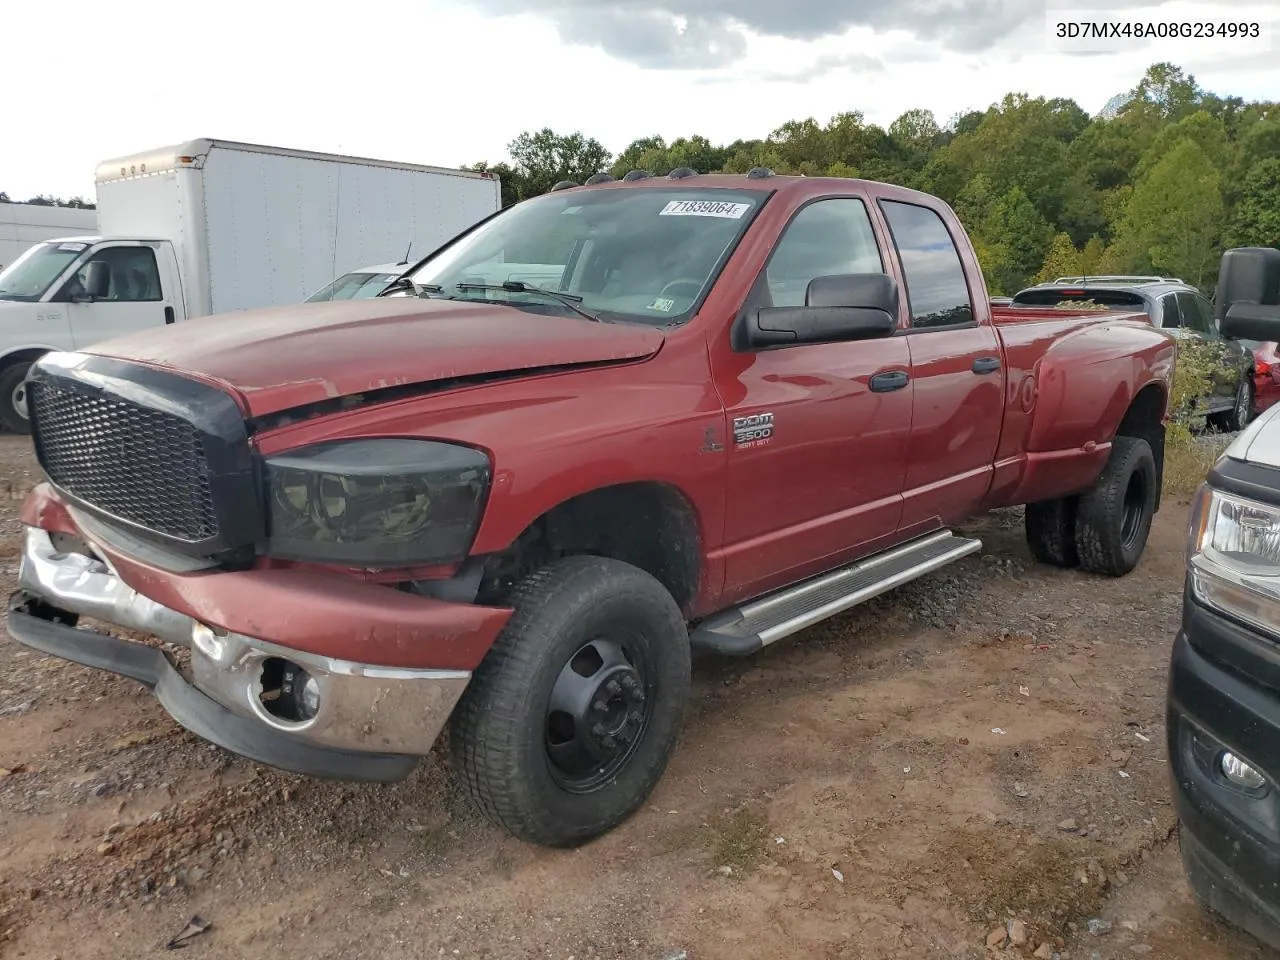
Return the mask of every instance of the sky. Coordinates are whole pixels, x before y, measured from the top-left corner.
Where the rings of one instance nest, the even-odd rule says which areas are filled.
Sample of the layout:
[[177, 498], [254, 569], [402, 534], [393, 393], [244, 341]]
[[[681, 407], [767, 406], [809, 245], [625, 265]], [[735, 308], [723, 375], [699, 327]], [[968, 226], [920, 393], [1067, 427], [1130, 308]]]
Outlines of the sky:
[[1213, 93], [1280, 101], [1280, 0], [1264, 3], [1215, 0], [1156, 3], [1146, 0], [1052, 0], [1072, 20], [1106, 15], [1144, 21], [1262, 21], [1259, 39], [1109, 41], [1111, 52], [1093, 52], [1052, 39], [1043, 2], [1036, 0], [367, 0], [333, 0], [311, 5], [253, 0], [185, 4], [164, 0], [64, 0], [56, 5], [18, 1], [5, 4], [0, 107], [0, 189], [21, 200], [37, 194], [92, 197], [95, 166], [105, 160], [204, 136], [442, 166], [506, 159], [506, 145], [519, 133], [544, 127], [595, 137], [616, 155], [636, 137], [705, 135], [716, 143], [766, 136], [785, 121], [858, 110], [884, 127], [908, 108], [928, 107], [944, 125], [956, 113], [985, 108], [1009, 92], [1072, 98], [1091, 113], [1136, 83], [1150, 64], [1166, 59], [1180, 65]]

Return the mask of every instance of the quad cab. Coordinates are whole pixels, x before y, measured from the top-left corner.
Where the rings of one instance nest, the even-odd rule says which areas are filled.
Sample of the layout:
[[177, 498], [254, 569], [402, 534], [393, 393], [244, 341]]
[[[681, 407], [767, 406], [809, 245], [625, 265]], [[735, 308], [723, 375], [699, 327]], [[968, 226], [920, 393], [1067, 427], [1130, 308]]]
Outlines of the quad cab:
[[[192, 321], [41, 359], [28, 380], [37, 455], [49, 478], [26, 501], [21, 588], [10, 601], [9, 632], [34, 649], [137, 678], [189, 730], [254, 760], [310, 775], [388, 781], [404, 777], [448, 725], [460, 783], [488, 816], [520, 837], [551, 846], [577, 845], [618, 825], [643, 803], [668, 766], [689, 693], [692, 649], [741, 657], [982, 548], [950, 527], [987, 509], [1025, 503], [1030, 548], [1043, 562], [1119, 577], [1139, 563], [1160, 497], [1165, 415], [1177, 344], [1140, 313], [992, 307], [968, 236], [944, 201], [904, 188], [854, 179], [697, 175], [687, 170], [562, 185], [476, 225], [407, 271], [384, 296]], [[191, 652], [182, 671], [161, 651], [76, 626], [82, 615], [148, 632]]]

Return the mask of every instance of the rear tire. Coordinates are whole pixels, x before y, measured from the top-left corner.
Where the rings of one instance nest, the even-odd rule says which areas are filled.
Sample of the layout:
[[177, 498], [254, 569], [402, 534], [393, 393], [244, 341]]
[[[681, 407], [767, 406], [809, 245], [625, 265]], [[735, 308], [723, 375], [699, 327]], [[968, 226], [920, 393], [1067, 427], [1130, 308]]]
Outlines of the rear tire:
[[1024, 522], [1027, 543], [1035, 559], [1042, 563], [1067, 569], [1074, 568], [1080, 563], [1075, 543], [1075, 521], [1078, 497], [1070, 496], [1026, 505]]
[[1075, 541], [1081, 569], [1089, 572], [1114, 577], [1126, 575], [1137, 565], [1145, 548], [1155, 510], [1158, 483], [1154, 458], [1147, 440], [1117, 435], [1113, 442], [1110, 455], [1094, 487], [1079, 496], [1076, 518]]
[[664, 772], [679, 732], [690, 685], [690, 648], [686, 622], [672, 595], [652, 576], [628, 563], [592, 556], [564, 558], [532, 574], [515, 587], [510, 601], [514, 614], [475, 673], [452, 718], [450, 741], [456, 768], [464, 788], [486, 817], [523, 840], [553, 847], [573, 847], [601, 835], [624, 821], [645, 801]]
[[31, 365], [31, 361], [19, 361], [0, 371], [0, 425], [10, 432], [22, 435], [29, 435], [31, 431], [30, 423], [26, 408], [26, 392], [24, 383]]

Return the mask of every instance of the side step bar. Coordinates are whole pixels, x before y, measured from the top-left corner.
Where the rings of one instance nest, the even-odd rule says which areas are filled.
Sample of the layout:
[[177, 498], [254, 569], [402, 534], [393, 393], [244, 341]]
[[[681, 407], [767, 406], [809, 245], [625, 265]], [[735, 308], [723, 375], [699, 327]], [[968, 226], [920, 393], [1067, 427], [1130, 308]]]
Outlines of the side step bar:
[[730, 656], [746, 656], [757, 652], [765, 646], [982, 549], [981, 540], [962, 538], [944, 529], [908, 543], [707, 618], [691, 633], [691, 644], [696, 648]]

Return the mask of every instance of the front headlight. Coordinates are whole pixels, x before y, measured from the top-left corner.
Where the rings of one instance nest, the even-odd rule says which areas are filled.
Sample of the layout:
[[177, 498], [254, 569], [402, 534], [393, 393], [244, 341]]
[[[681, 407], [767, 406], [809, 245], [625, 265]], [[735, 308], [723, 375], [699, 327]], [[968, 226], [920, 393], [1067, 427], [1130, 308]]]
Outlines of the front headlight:
[[1206, 485], [1197, 494], [1192, 513], [1188, 557], [1193, 588], [1197, 598], [1206, 604], [1269, 633], [1280, 636], [1280, 507], [1220, 491]]
[[483, 452], [456, 444], [412, 439], [366, 439], [322, 443], [265, 460], [269, 524], [268, 553], [277, 558], [372, 567], [447, 564], [465, 559], [474, 537], [489, 484], [490, 462]]

